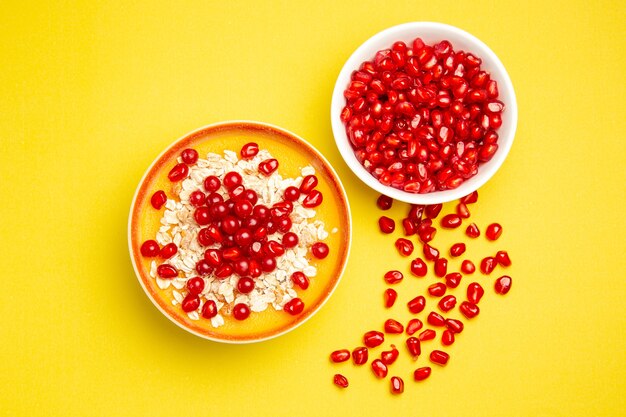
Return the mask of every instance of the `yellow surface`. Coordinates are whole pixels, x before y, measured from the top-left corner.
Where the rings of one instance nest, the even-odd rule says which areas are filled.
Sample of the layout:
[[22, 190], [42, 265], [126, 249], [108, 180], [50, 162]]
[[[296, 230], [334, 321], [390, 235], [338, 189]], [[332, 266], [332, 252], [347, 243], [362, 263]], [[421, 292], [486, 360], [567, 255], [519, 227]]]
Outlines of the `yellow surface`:
[[[1, 262], [3, 274], [0, 308], [0, 410], [2, 416], [221, 415], [385, 416], [390, 415], [459, 416], [618, 416], [626, 409], [625, 213], [625, 48], [624, 3], [619, 1], [581, 2], [470, 2], [290, 1], [265, 3], [228, 1], [205, 2], [91, 1], [23, 2], [0, 2], [0, 128]], [[411, 20], [438, 20], [464, 28], [488, 43], [507, 66], [519, 99], [519, 128], [511, 154], [499, 173], [482, 189], [479, 204], [470, 207], [479, 226], [498, 219], [506, 228], [499, 242], [473, 241], [469, 252], [474, 258], [506, 246], [513, 259], [513, 288], [507, 297], [495, 297], [489, 285], [480, 314], [456, 340], [449, 365], [418, 385], [408, 378], [410, 367], [405, 357], [391, 371], [406, 378], [406, 393], [398, 399], [388, 394], [388, 381], [376, 381], [368, 369], [329, 365], [326, 355], [335, 348], [356, 346], [363, 331], [379, 327], [388, 315], [381, 307], [382, 273], [389, 267], [406, 265], [394, 252], [392, 238], [376, 232], [375, 193], [364, 188], [344, 165], [332, 140], [328, 111], [333, 83], [345, 59], [364, 40], [383, 28]], [[136, 280], [127, 254], [126, 223], [131, 197], [146, 166], [171, 140], [206, 123], [235, 118], [257, 119], [280, 125], [307, 138], [326, 155], [344, 180], [353, 209], [355, 242], [344, 280], [327, 306], [306, 324], [286, 336], [258, 345], [234, 346], [212, 343], [183, 332], [159, 313], [146, 298]], [[433, 280], [406, 279], [402, 284], [400, 303]], [[329, 382], [338, 368], [351, 379], [350, 389], [341, 392]], [[440, 233], [434, 242], [443, 248], [457, 235]], [[393, 316], [406, 318], [402, 307]], [[490, 284], [493, 278], [476, 278]]]

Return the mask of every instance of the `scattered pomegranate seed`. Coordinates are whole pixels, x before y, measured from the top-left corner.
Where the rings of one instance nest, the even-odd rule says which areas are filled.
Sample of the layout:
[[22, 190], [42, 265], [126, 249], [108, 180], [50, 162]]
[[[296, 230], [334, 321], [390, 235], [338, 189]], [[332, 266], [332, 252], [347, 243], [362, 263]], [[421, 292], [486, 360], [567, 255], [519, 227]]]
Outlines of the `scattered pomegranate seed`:
[[445, 324], [445, 319], [439, 314], [435, 312], [431, 312], [428, 316], [427, 320], [430, 325], [438, 327], [446, 325]]
[[392, 233], [395, 229], [395, 222], [394, 220], [390, 218], [385, 216], [381, 216], [379, 219], [378, 224], [379, 222], [379, 227], [382, 233], [388, 234]]
[[272, 173], [276, 171], [279, 165], [278, 161], [275, 159], [269, 159], [263, 161], [259, 163], [258, 170], [263, 174], [267, 176], [271, 175]]
[[196, 163], [198, 159], [198, 153], [195, 149], [187, 148], [181, 152], [181, 158], [184, 163], [190, 165], [192, 165]]
[[425, 213], [426, 217], [430, 219], [434, 219], [437, 218], [442, 209], [443, 205], [441, 204], [435, 204], [433, 205], [429, 205], [425, 206]]
[[444, 277], [447, 273], [447, 268], [448, 262], [446, 258], [437, 258], [435, 262], [434, 267], [435, 275], [439, 277]]
[[420, 339], [412, 336], [406, 339], [406, 345], [409, 352], [411, 356], [415, 359], [421, 354], [421, 346]]
[[411, 262], [410, 266], [410, 270], [412, 274], [418, 277], [424, 277], [427, 273], [427, 266], [425, 262], [420, 258], [416, 258]]
[[424, 297], [420, 295], [414, 298], [407, 303], [408, 308], [411, 313], [414, 314], [418, 314], [422, 311], [424, 310], [426, 301]]
[[352, 352], [352, 358], [355, 365], [361, 365], [365, 364], [368, 360], [368, 351], [367, 347], [356, 347]]
[[190, 294], [199, 294], [204, 290], [205, 284], [204, 280], [202, 278], [198, 277], [194, 277], [188, 280], [186, 285], [188, 290]]
[[251, 142], [246, 144], [242, 147], [242, 148], [240, 152], [241, 157], [246, 160], [252, 158], [257, 155], [259, 151], [259, 147], [257, 143]]
[[158, 210], [162, 208], [163, 206], [167, 201], [167, 197], [164, 191], [160, 190], [158, 190], [152, 195], [151, 200], [151, 204], [154, 208]]
[[500, 224], [496, 223], [492, 223], [487, 227], [486, 232], [486, 236], [488, 240], [494, 241], [496, 240], [501, 236], [502, 232], [502, 227]]
[[317, 258], [319, 259], [323, 259], [327, 257], [329, 252], [329, 248], [328, 245], [322, 242], [316, 242], [316, 243], [312, 245], [311, 250], [312, 254]]
[[253, 279], [249, 277], [242, 277], [238, 280], [237, 285], [237, 290], [243, 294], [247, 294], [253, 291], [255, 287], [255, 284]]
[[207, 318], [205, 319], [210, 319], [216, 316], [218, 312], [217, 307], [215, 301], [211, 300], [207, 300], [204, 304], [202, 310], [202, 317]]
[[394, 376], [390, 379], [391, 391], [394, 395], [398, 395], [403, 393], [404, 391], [404, 383], [403, 381], [400, 377]]
[[390, 365], [396, 361], [399, 355], [399, 352], [393, 343], [391, 346], [391, 350], [387, 351], [383, 351], [381, 354], [381, 358], [382, 362], [386, 365]]
[[311, 208], [319, 206], [322, 202], [323, 200], [323, 196], [321, 192], [317, 190], [311, 190], [302, 202], [302, 205], [307, 208]]
[[284, 310], [291, 315], [296, 315], [301, 314], [304, 308], [304, 304], [303, 301], [299, 298], [295, 298], [287, 302], [284, 306]]
[[469, 218], [470, 217], [470, 213], [468, 208], [467, 208], [466, 204], [462, 203], [459, 203], [456, 207], [456, 211], [458, 216], [463, 219]]
[[509, 291], [512, 285], [512, 281], [511, 277], [504, 275], [496, 280], [495, 285], [495, 289], [496, 293], [503, 295], [507, 294]]
[[450, 252], [451, 256], [456, 257], [457, 257], [465, 253], [466, 249], [466, 245], [463, 243], [456, 243], [450, 248]]
[[445, 280], [445, 285], [449, 288], [455, 288], [459, 285], [462, 278], [462, 274], [455, 272], [454, 273], [450, 273], [446, 275]]
[[477, 305], [471, 303], [467, 301], [463, 301], [465, 302], [462, 302], [459, 308], [461, 312], [466, 318], [471, 319], [478, 315], [480, 311], [480, 310]]
[[436, 337], [436, 333], [434, 330], [430, 329], [426, 329], [419, 334], [418, 338], [421, 342], [431, 340], [435, 338]]
[[475, 223], [471, 223], [466, 229], [466, 235], [471, 238], [476, 238], [480, 236], [480, 232], [476, 224]]
[[442, 334], [442, 343], [444, 346], [448, 346], [454, 343], [455, 340], [454, 333], [449, 330], [445, 330]]
[[438, 350], [433, 350], [430, 355], [430, 361], [434, 363], [442, 366], [446, 365], [449, 359], [449, 355], [446, 353], [442, 351]]
[[472, 274], [474, 273], [476, 268], [472, 261], [468, 260], [464, 260], [462, 263], [461, 267], [461, 271], [466, 274]]
[[168, 177], [171, 182], [177, 182], [187, 177], [189, 170], [188, 166], [184, 163], [180, 163], [175, 166], [172, 169], [168, 174]]
[[389, 288], [385, 290], [384, 295], [384, 303], [386, 308], [391, 308], [394, 304], [397, 298], [397, 292], [393, 289]]
[[169, 243], [162, 247], [159, 253], [159, 256], [164, 259], [168, 259], [175, 255], [178, 251], [178, 246], [174, 243]]
[[346, 349], [340, 349], [342, 350], [337, 350], [332, 352], [330, 356], [330, 360], [333, 362], [337, 363], [344, 362], [350, 359], [350, 352]]
[[211, 274], [209, 273], [213, 272], [213, 267], [204, 259], [197, 262], [196, 266], [196, 270], [198, 274], [203, 276], [206, 275]]
[[140, 249], [140, 253], [145, 257], [154, 257], [158, 255], [160, 250], [160, 248], [158, 244], [155, 240], [147, 240], [141, 245]]
[[302, 194], [309, 194], [318, 184], [318, 180], [316, 176], [314, 175], [309, 175], [304, 177], [300, 186], [299, 189]]
[[384, 342], [384, 335], [382, 332], [376, 331], [370, 331], [366, 333], [365, 334], [363, 340], [365, 345], [369, 348], [373, 348], [378, 346]]
[[392, 319], [389, 319], [385, 321], [384, 325], [384, 329], [385, 333], [394, 334], [399, 334], [404, 332], [404, 328], [402, 324], [401, 323], [397, 321]]
[[385, 282], [391, 285], [398, 283], [403, 280], [403, 275], [400, 271], [394, 270], [390, 271], [388, 271], [384, 276]]
[[469, 204], [474, 203], [477, 201], [478, 197], [478, 193], [477, 191], [473, 191], [473, 192], [460, 199], [460, 202], [465, 204]]
[[511, 265], [512, 263], [509, 256], [507, 251], [498, 251], [496, 254], [495, 258], [498, 264], [502, 266], [507, 267]]
[[456, 303], [456, 297], [452, 295], [448, 295], [442, 298], [441, 298], [438, 304], [438, 306], [443, 312], [447, 312], [451, 310], [455, 307]]
[[437, 283], [433, 284], [428, 287], [428, 291], [430, 295], [436, 297], [440, 297], [444, 295], [446, 291], [447, 288], [445, 284], [441, 283]]
[[481, 261], [480, 268], [482, 273], [488, 275], [493, 271], [496, 265], [496, 260], [492, 257], [486, 257]]
[[423, 367], [416, 369], [414, 372], [414, 377], [415, 381], [422, 381], [426, 379], [430, 376], [431, 372], [431, 368], [429, 367]]
[[339, 387], [343, 388], [347, 388], [349, 385], [349, 383], [346, 377], [340, 374], [335, 374], [333, 378], [333, 383]]
[[387, 366], [379, 359], [375, 359], [371, 364], [372, 369], [375, 375], [379, 378], [384, 378], [387, 376], [388, 370]]
[[411, 335], [412, 335], [418, 331], [423, 327], [423, 325], [422, 321], [416, 318], [410, 320], [407, 324], [406, 329], [406, 334]]
[[157, 267], [157, 275], [162, 278], [167, 279], [169, 279], [174, 278], [178, 276], [178, 272], [177, 269], [172, 266], [168, 264], [162, 264]]
[[293, 283], [302, 289], [305, 290], [309, 287], [309, 281], [305, 274], [304, 273], [300, 271], [296, 271], [291, 275], [291, 279]]
[[197, 294], [195, 294], [189, 293], [183, 300], [181, 304], [181, 307], [183, 311], [188, 312], [194, 311], [198, 309], [200, 305], [200, 300]]
[[474, 304], [478, 304], [480, 300], [484, 294], [484, 290], [480, 284], [476, 282], [472, 282], [474, 283], [469, 284], [467, 290], [467, 299], [470, 303]]
[[463, 331], [464, 327], [463, 323], [461, 321], [454, 319], [447, 319], [446, 322], [446, 327], [451, 331], [454, 333], [460, 333]]
[[377, 202], [377, 206], [382, 210], [387, 210], [391, 208], [393, 203], [393, 199], [392, 198], [382, 194], [378, 197]]
[[451, 229], [456, 228], [460, 226], [462, 222], [462, 220], [460, 216], [456, 214], [449, 214], [444, 216], [441, 220], [441, 226], [445, 228]]
[[435, 248], [425, 243], [423, 246], [423, 251], [424, 257], [428, 260], [433, 261], [439, 258], [439, 251]]
[[395, 243], [395, 245], [399, 253], [403, 256], [409, 256], [413, 253], [414, 247], [413, 243], [409, 240], [404, 238], [398, 238]]

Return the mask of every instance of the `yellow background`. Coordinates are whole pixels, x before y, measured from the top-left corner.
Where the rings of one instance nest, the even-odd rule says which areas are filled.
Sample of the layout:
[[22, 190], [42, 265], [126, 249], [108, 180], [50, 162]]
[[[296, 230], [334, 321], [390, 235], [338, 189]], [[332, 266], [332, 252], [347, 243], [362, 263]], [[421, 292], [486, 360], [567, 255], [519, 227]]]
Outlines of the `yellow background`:
[[[46, 2], [1, 1], [0, 6], [0, 186], [1, 286], [0, 297], [0, 414], [10, 416], [330, 415], [519, 416], [622, 416], [626, 407], [625, 214], [625, 27], [623, 2], [468, 1], [426, 2], [337, 1], [273, 2], [66, 1]], [[333, 143], [328, 114], [334, 80], [347, 57], [362, 41], [388, 26], [415, 20], [441, 21], [461, 27], [482, 39], [501, 57], [515, 85], [519, 107], [519, 127], [511, 154], [497, 175], [481, 190], [479, 203], [470, 207], [479, 226], [498, 219], [506, 228], [499, 242], [472, 241], [468, 253], [475, 259], [505, 247], [513, 257], [513, 290], [505, 297], [496, 297], [491, 288], [494, 277], [475, 277], [487, 287], [480, 316], [470, 323], [451, 348], [451, 362], [420, 385], [408, 378], [413, 366], [405, 356], [391, 369], [407, 382], [403, 397], [391, 397], [387, 381], [377, 381], [366, 367], [332, 366], [326, 358], [331, 349], [357, 346], [363, 331], [380, 327], [387, 316], [407, 319], [402, 305], [391, 314], [382, 309], [383, 271], [408, 264], [394, 253], [392, 237], [379, 235], [376, 228], [375, 193], [365, 188], [347, 169]], [[136, 281], [127, 253], [126, 226], [129, 203], [142, 173], [157, 154], [176, 138], [200, 125], [228, 119], [253, 119], [277, 124], [305, 137], [327, 156], [345, 182], [354, 217], [354, 245], [344, 279], [327, 306], [309, 322], [286, 336], [257, 345], [233, 346], [212, 343], [183, 332], [155, 310]], [[433, 280], [406, 279], [400, 289], [402, 304]], [[330, 383], [335, 370], [345, 371], [352, 384], [343, 392]], [[462, 234], [458, 231], [439, 234], [434, 243], [444, 249]], [[396, 205], [396, 217], [407, 209]]]

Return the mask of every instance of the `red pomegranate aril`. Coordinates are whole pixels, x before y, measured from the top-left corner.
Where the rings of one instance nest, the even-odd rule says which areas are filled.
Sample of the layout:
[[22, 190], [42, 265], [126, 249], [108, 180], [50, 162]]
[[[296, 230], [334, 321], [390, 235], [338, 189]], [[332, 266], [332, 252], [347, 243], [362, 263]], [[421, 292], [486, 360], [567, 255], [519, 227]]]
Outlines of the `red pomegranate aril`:
[[446, 322], [446, 327], [452, 332], [456, 334], [460, 333], [463, 331], [464, 327], [463, 323], [459, 320], [453, 319], [447, 319]]
[[284, 309], [288, 314], [293, 315], [297, 315], [301, 313], [304, 309], [304, 305], [303, 301], [299, 298], [294, 298], [284, 305]]
[[388, 234], [392, 233], [395, 229], [395, 222], [394, 220], [390, 218], [385, 216], [381, 216], [379, 219], [378, 224], [379, 222], [379, 227], [382, 233]]
[[496, 223], [491, 223], [487, 228], [485, 234], [487, 238], [488, 239], [492, 241], [496, 240], [501, 236], [502, 232], [502, 227], [500, 224]]
[[329, 253], [329, 248], [327, 244], [322, 242], [317, 242], [312, 245], [311, 250], [312, 254], [318, 259], [323, 259], [327, 257]]
[[507, 294], [510, 290], [512, 285], [512, 281], [511, 277], [504, 275], [496, 280], [495, 285], [495, 290], [497, 294], [503, 295]]
[[194, 212], [194, 218], [197, 224], [202, 226], [207, 225], [211, 222], [211, 216], [210, 211], [208, 207], [198, 207]]
[[437, 258], [435, 262], [434, 267], [435, 275], [439, 277], [443, 277], [446, 275], [448, 262], [446, 258]]
[[195, 294], [189, 293], [183, 300], [181, 303], [181, 307], [183, 311], [187, 312], [191, 312], [196, 310], [199, 308], [200, 304], [200, 300], [197, 294]]
[[409, 311], [413, 314], [418, 314], [423, 311], [425, 307], [426, 301], [424, 297], [420, 295], [410, 300], [407, 304]]
[[406, 339], [406, 345], [410, 355], [412, 356], [414, 360], [421, 354], [421, 344], [419, 339], [413, 336], [412, 336]]
[[282, 245], [286, 248], [292, 248], [298, 245], [299, 239], [297, 235], [295, 233], [291, 232], [286, 232], [282, 237]]
[[362, 365], [368, 362], [368, 351], [367, 347], [357, 347], [352, 351], [352, 355], [353, 363], [356, 365]]
[[429, 205], [425, 206], [425, 214], [427, 218], [433, 219], [437, 218], [437, 217], [441, 211], [443, 206], [442, 204], [435, 204], [433, 205]]
[[346, 349], [340, 349], [342, 350], [337, 350], [332, 352], [330, 356], [330, 360], [335, 363], [339, 363], [344, 362], [350, 359], [350, 351]]
[[249, 274], [252, 278], [256, 278], [260, 276], [262, 272], [260, 264], [256, 259], [252, 259], [249, 263]]
[[393, 343], [391, 346], [391, 350], [387, 351], [383, 351], [381, 354], [381, 358], [382, 362], [386, 365], [390, 365], [394, 363], [397, 359], [399, 355], [399, 352]]
[[247, 160], [252, 158], [257, 155], [259, 151], [259, 147], [257, 143], [251, 142], [246, 144], [241, 148], [240, 154], [242, 158], [243, 159]]
[[228, 191], [232, 190], [237, 187], [242, 185], [243, 180], [241, 175], [236, 172], [232, 171], [227, 173], [226, 174], [223, 180], [223, 184]]
[[178, 270], [174, 267], [168, 264], [162, 264], [157, 267], [157, 275], [162, 278], [166, 279], [170, 279], [174, 278], [178, 276]]
[[430, 312], [427, 318], [427, 321], [430, 325], [439, 327], [440, 326], [445, 326], [445, 319], [439, 314], [435, 312]]
[[384, 378], [387, 376], [388, 370], [387, 366], [380, 359], [376, 359], [371, 363], [371, 367], [375, 375], [379, 378]]
[[252, 214], [253, 210], [253, 205], [248, 199], [242, 199], [235, 202], [234, 207], [234, 213], [238, 218], [242, 219], [246, 219]]
[[423, 322], [419, 319], [415, 318], [410, 320], [407, 324], [406, 329], [406, 334], [408, 335], [412, 335], [418, 331], [423, 327]]
[[386, 283], [392, 285], [400, 282], [403, 278], [403, 274], [399, 271], [395, 270], [392, 270], [385, 273], [384, 278]]
[[248, 306], [246, 304], [241, 303], [237, 304], [233, 307], [233, 313], [232, 311], [233, 317], [237, 320], [244, 320], [248, 318], [250, 314], [250, 310]]
[[444, 216], [441, 220], [441, 226], [445, 228], [451, 229], [456, 228], [460, 226], [462, 222], [462, 220], [460, 216], [456, 214], [449, 214]]
[[260, 172], [266, 176], [270, 176], [272, 173], [276, 171], [279, 165], [278, 161], [275, 159], [269, 159], [263, 161], [259, 163], [258, 168], [259, 172]]
[[190, 194], [189, 199], [190, 204], [195, 207], [199, 207], [205, 204], [206, 198], [205, 194], [202, 192], [198, 190], [196, 190]]
[[423, 243], [427, 243], [431, 241], [435, 238], [434, 237], [436, 233], [436, 229], [433, 227], [425, 227], [418, 231], [418, 234], [420, 239]]
[[418, 339], [422, 342], [434, 339], [436, 337], [436, 333], [434, 330], [430, 329], [426, 329], [419, 334]]
[[333, 378], [333, 383], [337, 386], [341, 388], [347, 388], [349, 385], [348, 379], [344, 376], [340, 374], [335, 374]]
[[183, 163], [179, 163], [171, 169], [172, 170], [168, 173], [168, 177], [171, 182], [177, 182], [182, 180], [187, 177], [189, 170], [189, 169], [187, 165]]
[[414, 372], [414, 380], [417, 381], [422, 381], [426, 379], [430, 376], [431, 372], [431, 368], [429, 367], [423, 367], [416, 369]]
[[423, 252], [424, 256], [427, 260], [434, 261], [439, 258], [439, 251], [435, 248], [425, 243], [423, 246]]
[[221, 264], [216, 268], [214, 273], [217, 278], [220, 279], [224, 279], [230, 276], [234, 271], [233, 267], [229, 264]]
[[217, 307], [215, 301], [211, 300], [207, 300], [204, 304], [201, 312], [203, 317], [207, 319], [210, 319], [216, 316], [218, 312]]
[[462, 263], [461, 267], [461, 271], [466, 274], [472, 274], [474, 273], [476, 268], [472, 261], [468, 260], [464, 260]]
[[370, 331], [366, 333], [365, 332], [363, 339], [365, 345], [369, 348], [373, 348], [378, 346], [384, 342], [384, 335], [382, 332], [376, 331]]
[[240, 247], [244, 247], [250, 245], [252, 242], [253, 237], [252, 236], [251, 232], [247, 229], [239, 229], [235, 234], [235, 241]]
[[455, 340], [455, 337], [453, 332], [449, 330], [445, 330], [442, 334], [442, 338], [441, 339], [442, 343], [444, 346], [448, 346], [453, 344]]
[[466, 245], [463, 243], [456, 243], [451, 247], [450, 252], [451, 256], [456, 257], [457, 257], [463, 254], [466, 250]]
[[209, 176], [205, 178], [204, 182], [204, 186], [205, 190], [209, 193], [213, 193], [217, 191], [220, 187], [221, 186], [221, 182], [218, 177], [214, 176]]
[[452, 295], [447, 295], [440, 299], [438, 306], [442, 312], [447, 312], [451, 310], [455, 307], [456, 303], [456, 297]]
[[391, 208], [393, 203], [393, 199], [392, 198], [382, 194], [378, 197], [377, 202], [377, 206], [382, 210], [387, 210]]
[[267, 256], [262, 258], [261, 257], [260, 264], [261, 270], [264, 272], [271, 272], [275, 270], [277, 266], [277, 263], [275, 258], [271, 256]]
[[401, 255], [404, 256], [409, 256], [413, 253], [414, 247], [413, 243], [409, 240], [404, 238], [400, 238], [396, 240], [395, 244], [396, 248]]
[[480, 236], [480, 232], [476, 224], [475, 223], [471, 223], [466, 229], [466, 235], [471, 238], [476, 238]]
[[196, 272], [200, 275], [207, 275], [213, 272], [213, 268], [206, 260], [202, 259], [196, 263]]
[[196, 163], [198, 159], [198, 153], [195, 149], [187, 148], [181, 152], [181, 157], [182, 161], [186, 164], [191, 165]]
[[249, 274], [249, 267], [250, 263], [249, 259], [245, 258], [240, 258], [232, 263], [234, 273], [241, 277], [244, 277]]
[[469, 218], [470, 217], [470, 213], [468, 207], [467, 209], [467, 205], [463, 203], [459, 203], [456, 207], [456, 211], [458, 216], [463, 219]]
[[404, 384], [403, 380], [399, 377], [395, 376], [392, 376], [390, 382], [390, 389], [392, 394], [397, 395], [402, 394], [404, 391]]
[[255, 287], [255, 284], [253, 279], [249, 277], [240, 277], [237, 283], [237, 289], [240, 293], [245, 294], [247, 294], [253, 291]]
[[317, 190], [314, 189], [309, 192], [302, 202], [302, 205], [307, 208], [311, 208], [319, 206], [322, 202], [323, 200], [323, 196], [321, 192]]
[[223, 262], [222, 250], [213, 248], [209, 248], [211, 249], [207, 249], [204, 253], [204, 258], [211, 266], [215, 267], [220, 266]]
[[445, 279], [446, 281], [445, 283], [446, 287], [451, 288], [455, 288], [459, 285], [462, 278], [461, 274], [457, 272], [453, 272], [446, 275]]
[[151, 204], [154, 208], [158, 210], [162, 208], [163, 206], [167, 201], [167, 197], [164, 191], [160, 190], [158, 190], [152, 195], [151, 200]]
[[293, 186], [288, 186], [285, 190], [283, 194], [284, 199], [288, 201], [297, 201], [300, 196], [300, 191], [297, 187]]
[[406, 236], [410, 236], [415, 234], [416, 232], [416, 227], [414, 222], [410, 219], [406, 218], [402, 220], [402, 224], [404, 231], [404, 235]]
[[495, 258], [498, 264], [502, 266], [507, 267], [511, 265], [512, 263], [509, 256], [507, 251], [498, 251], [496, 254]]
[[411, 262], [410, 266], [410, 270], [412, 274], [418, 277], [424, 277], [427, 273], [427, 268], [428, 270], [426, 263], [420, 258], [416, 258]]
[[484, 294], [484, 290], [480, 284], [476, 282], [473, 282], [468, 285], [467, 290], [467, 299], [470, 303], [474, 304], [478, 304], [480, 300]]
[[392, 319], [389, 319], [385, 321], [384, 326], [385, 333], [394, 334], [399, 334], [404, 332], [404, 328], [402, 324], [401, 323], [397, 321]]
[[477, 305], [474, 304], [467, 301], [463, 301], [465, 302], [462, 302], [459, 308], [460, 311], [466, 318], [471, 319], [478, 315], [480, 311], [480, 310]]
[[444, 295], [446, 291], [447, 288], [445, 284], [441, 283], [437, 283], [430, 285], [428, 288], [428, 293], [432, 296], [436, 297], [440, 297]]
[[291, 279], [293, 283], [302, 289], [305, 290], [309, 287], [309, 281], [305, 274], [304, 273], [300, 271], [296, 271], [291, 275]]
[[175, 255], [178, 251], [178, 246], [174, 243], [169, 243], [161, 248], [160, 253], [159, 251], [159, 256], [164, 259], [168, 259]]
[[147, 240], [141, 245], [140, 249], [140, 253], [145, 257], [154, 257], [158, 255], [160, 251], [160, 248], [158, 244], [155, 240]]
[[497, 263], [496, 262], [495, 258], [491, 257], [486, 257], [481, 261], [480, 268], [482, 273], [488, 275], [494, 270]]
[[430, 360], [434, 363], [442, 366], [446, 365], [449, 359], [449, 355], [446, 353], [442, 351], [438, 350], [433, 350], [430, 355]]
[[385, 290], [384, 295], [384, 304], [386, 308], [391, 308], [394, 304], [397, 298], [397, 292], [393, 289], [389, 288]]
[[318, 180], [316, 176], [314, 175], [309, 175], [304, 177], [301, 184], [299, 188], [299, 191], [303, 194], [309, 194], [318, 184]]
[[206, 205], [210, 207], [216, 204], [225, 202], [224, 201], [224, 199], [221, 194], [220, 194], [216, 192], [213, 192], [206, 196]]
[[270, 256], [275, 258], [276, 257], [282, 256], [285, 252], [284, 246], [274, 240], [270, 240], [264, 244], [263, 250], [264, 250], [266, 254]]

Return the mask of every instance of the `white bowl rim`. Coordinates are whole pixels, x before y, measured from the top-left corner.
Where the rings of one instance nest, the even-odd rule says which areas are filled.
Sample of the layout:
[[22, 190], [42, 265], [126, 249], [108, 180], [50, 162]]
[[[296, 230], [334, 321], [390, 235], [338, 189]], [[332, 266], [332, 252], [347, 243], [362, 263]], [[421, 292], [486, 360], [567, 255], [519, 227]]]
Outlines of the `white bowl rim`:
[[[153, 161], [148, 167], [139, 182], [132, 199], [127, 228], [127, 236], [131, 261], [135, 275], [147, 297], [158, 310], [172, 322], [185, 331], [204, 339], [220, 343], [241, 345], [262, 342], [276, 338], [292, 331], [299, 327], [317, 314], [333, 295], [343, 277], [349, 259], [352, 243], [352, 236], [353, 224], [349, 200], [342, 181], [332, 165], [318, 149], [300, 136], [284, 128], [269, 123], [251, 120], [237, 119], [217, 122], [199, 127], [181, 136], [166, 147]], [[152, 168], [161, 158], [165, 154], [180, 141], [201, 131], [218, 127], [238, 124], [252, 125], [270, 128], [294, 137], [308, 145], [319, 158], [324, 162], [335, 177], [336, 182], [345, 202], [348, 215], [348, 225], [349, 235], [347, 239], [347, 244], [345, 258], [341, 269], [339, 270], [337, 280], [326, 296], [314, 311], [291, 327], [279, 332], [257, 339], [236, 340], [216, 338], [198, 332], [183, 325], [177, 321], [154, 300], [146, 287], [133, 257], [132, 236], [132, 220], [135, 204], [142, 185]]]
[[[345, 162], [359, 179], [378, 192], [398, 200], [414, 204], [437, 204], [456, 200], [480, 188], [492, 177], [501, 166], [510, 151], [516, 132], [518, 117], [518, 112], [515, 92], [510, 78], [503, 64], [494, 52], [483, 42], [473, 35], [461, 29], [451, 25], [437, 22], [419, 21], [400, 24], [386, 29], [375, 34], [358, 47], [350, 56], [340, 71], [333, 91], [330, 109], [331, 125], [336, 144]], [[386, 39], [390, 47], [392, 42], [400, 38], [405, 31], [415, 31], [415, 37], [421, 36], [420, 32], [434, 32], [443, 34], [450, 33], [465, 39], [473, 45], [473, 52], [480, 56], [484, 61], [489, 61], [497, 71], [500, 97], [504, 90], [511, 98], [505, 103], [511, 127], [505, 139], [501, 135], [498, 142], [499, 147], [493, 157], [488, 163], [480, 165], [478, 173], [473, 177], [464, 181], [457, 189], [420, 194], [411, 193], [382, 184], [367, 171], [356, 158], [347, 137], [344, 126], [340, 119], [340, 113], [345, 103], [343, 92], [347, 84], [344, 80], [349, 80], [351, 74], [364, 60], [363, 55], [368, 54], [373, 56], [378, 49], [370, 46]]]

